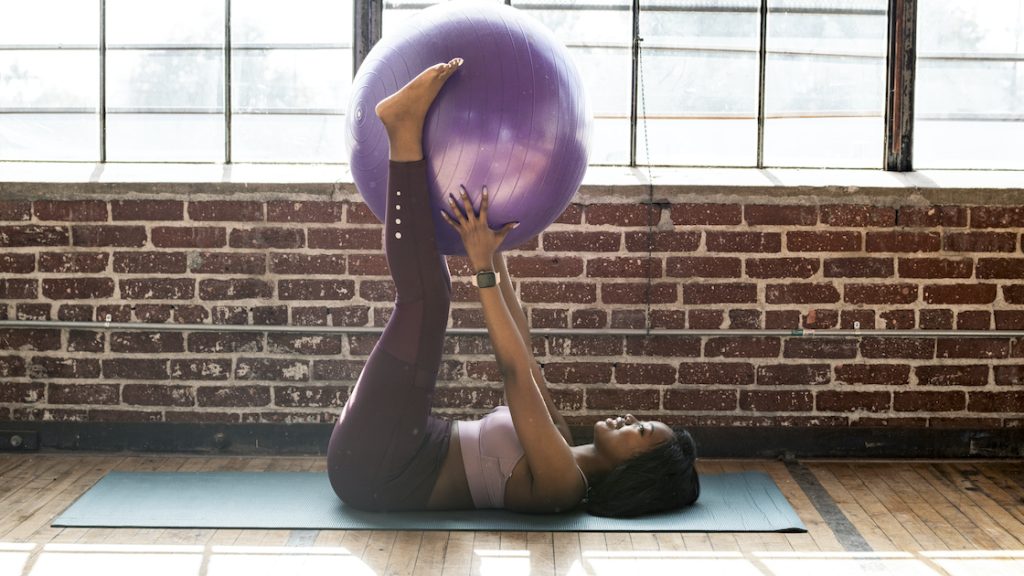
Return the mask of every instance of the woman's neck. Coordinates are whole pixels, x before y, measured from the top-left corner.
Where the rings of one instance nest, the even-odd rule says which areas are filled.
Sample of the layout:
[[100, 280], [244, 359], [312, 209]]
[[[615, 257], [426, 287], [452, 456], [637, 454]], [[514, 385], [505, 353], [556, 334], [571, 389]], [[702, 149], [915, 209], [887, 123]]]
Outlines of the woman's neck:
[[593, 443], [572, 447], [573, 454], [577, 465], [588, 479], [588, 482], [598, 481], [614, 469], [614, 464], [610, 461], [596, 449]]

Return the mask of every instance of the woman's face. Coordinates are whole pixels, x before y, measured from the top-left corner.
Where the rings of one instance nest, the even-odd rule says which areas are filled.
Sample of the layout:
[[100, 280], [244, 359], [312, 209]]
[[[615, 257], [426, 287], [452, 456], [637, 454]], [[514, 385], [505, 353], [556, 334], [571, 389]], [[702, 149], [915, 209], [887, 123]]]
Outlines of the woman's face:
[[624, 462], [672, 438], [674, 434], [671, 428], [662, 422], [637, 420], [633, 415], [629, 414], [621, 417], [605, 419], [597, 422], [594, 427], [594, 445], [597, 450], [617, 463]]

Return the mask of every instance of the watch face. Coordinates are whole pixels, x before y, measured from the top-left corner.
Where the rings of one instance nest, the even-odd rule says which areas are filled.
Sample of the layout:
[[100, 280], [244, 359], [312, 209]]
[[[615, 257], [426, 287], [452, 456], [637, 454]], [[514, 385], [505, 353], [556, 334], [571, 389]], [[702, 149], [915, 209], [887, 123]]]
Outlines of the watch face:
[[476, 283], [478, 287], [483, 288], [492, 287], [496, 285], [495, 273], [491, 272], [481, 272], [476, 275]]

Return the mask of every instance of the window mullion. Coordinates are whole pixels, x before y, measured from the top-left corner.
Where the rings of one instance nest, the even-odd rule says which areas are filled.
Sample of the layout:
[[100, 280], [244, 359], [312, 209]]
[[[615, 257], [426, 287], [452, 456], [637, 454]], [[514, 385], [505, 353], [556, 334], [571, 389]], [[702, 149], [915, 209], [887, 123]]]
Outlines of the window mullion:
[[917, 0], [889, 0], [887, 63], [887, 80], [884, 137], [884, 170], [901, 172], [913, 170], [912, 154], [913, 138], [915, 70], [916, 66], [916, 24]]

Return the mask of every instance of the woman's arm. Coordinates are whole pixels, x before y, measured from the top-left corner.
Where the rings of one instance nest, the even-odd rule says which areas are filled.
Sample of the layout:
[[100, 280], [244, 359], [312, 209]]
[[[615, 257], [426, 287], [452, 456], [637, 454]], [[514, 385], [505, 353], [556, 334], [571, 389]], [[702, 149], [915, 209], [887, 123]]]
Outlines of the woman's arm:
[[493, 269], [500, 274], [501, 278], [506, 281], [499, 283], [503, 299], [512, 317], [529, 356], [529, 362], [533, 378], [545, 402], [549, 414], [553, 422], [567, 443], [572, 447], [573, 439], [568, 424], [553, 401], [540, 367], [532, 353], [532, 343], [528, 323], [522, 307], [515, 294], [503, 253], [495, 252], [493, 259]]
[[[509, 503], [522, 511], [548, 512], [567, 509], [576, 505], [585, 489], [571, 449], [553, 422], [544, 397], [534, 379], [531, 367], [532, 357], [498, 286], [478, 289], [490, 340], [503, 378], [506, 398], [518, 438], [523, 447], [531, 475], [530, 493], [525, 502]], [[490, 229], [487, 223], [488, 193], [485, 189], [478, 216], [463, 188], [460, 207], [450, 200], [452, 214], [444, 213], [445, 220], [459, 232], [474, 272], [490, 270], [498, 247], [515, 225], [509, 224], [496, 231]], [[509, 280], [501, 278], [499, 285]]]

